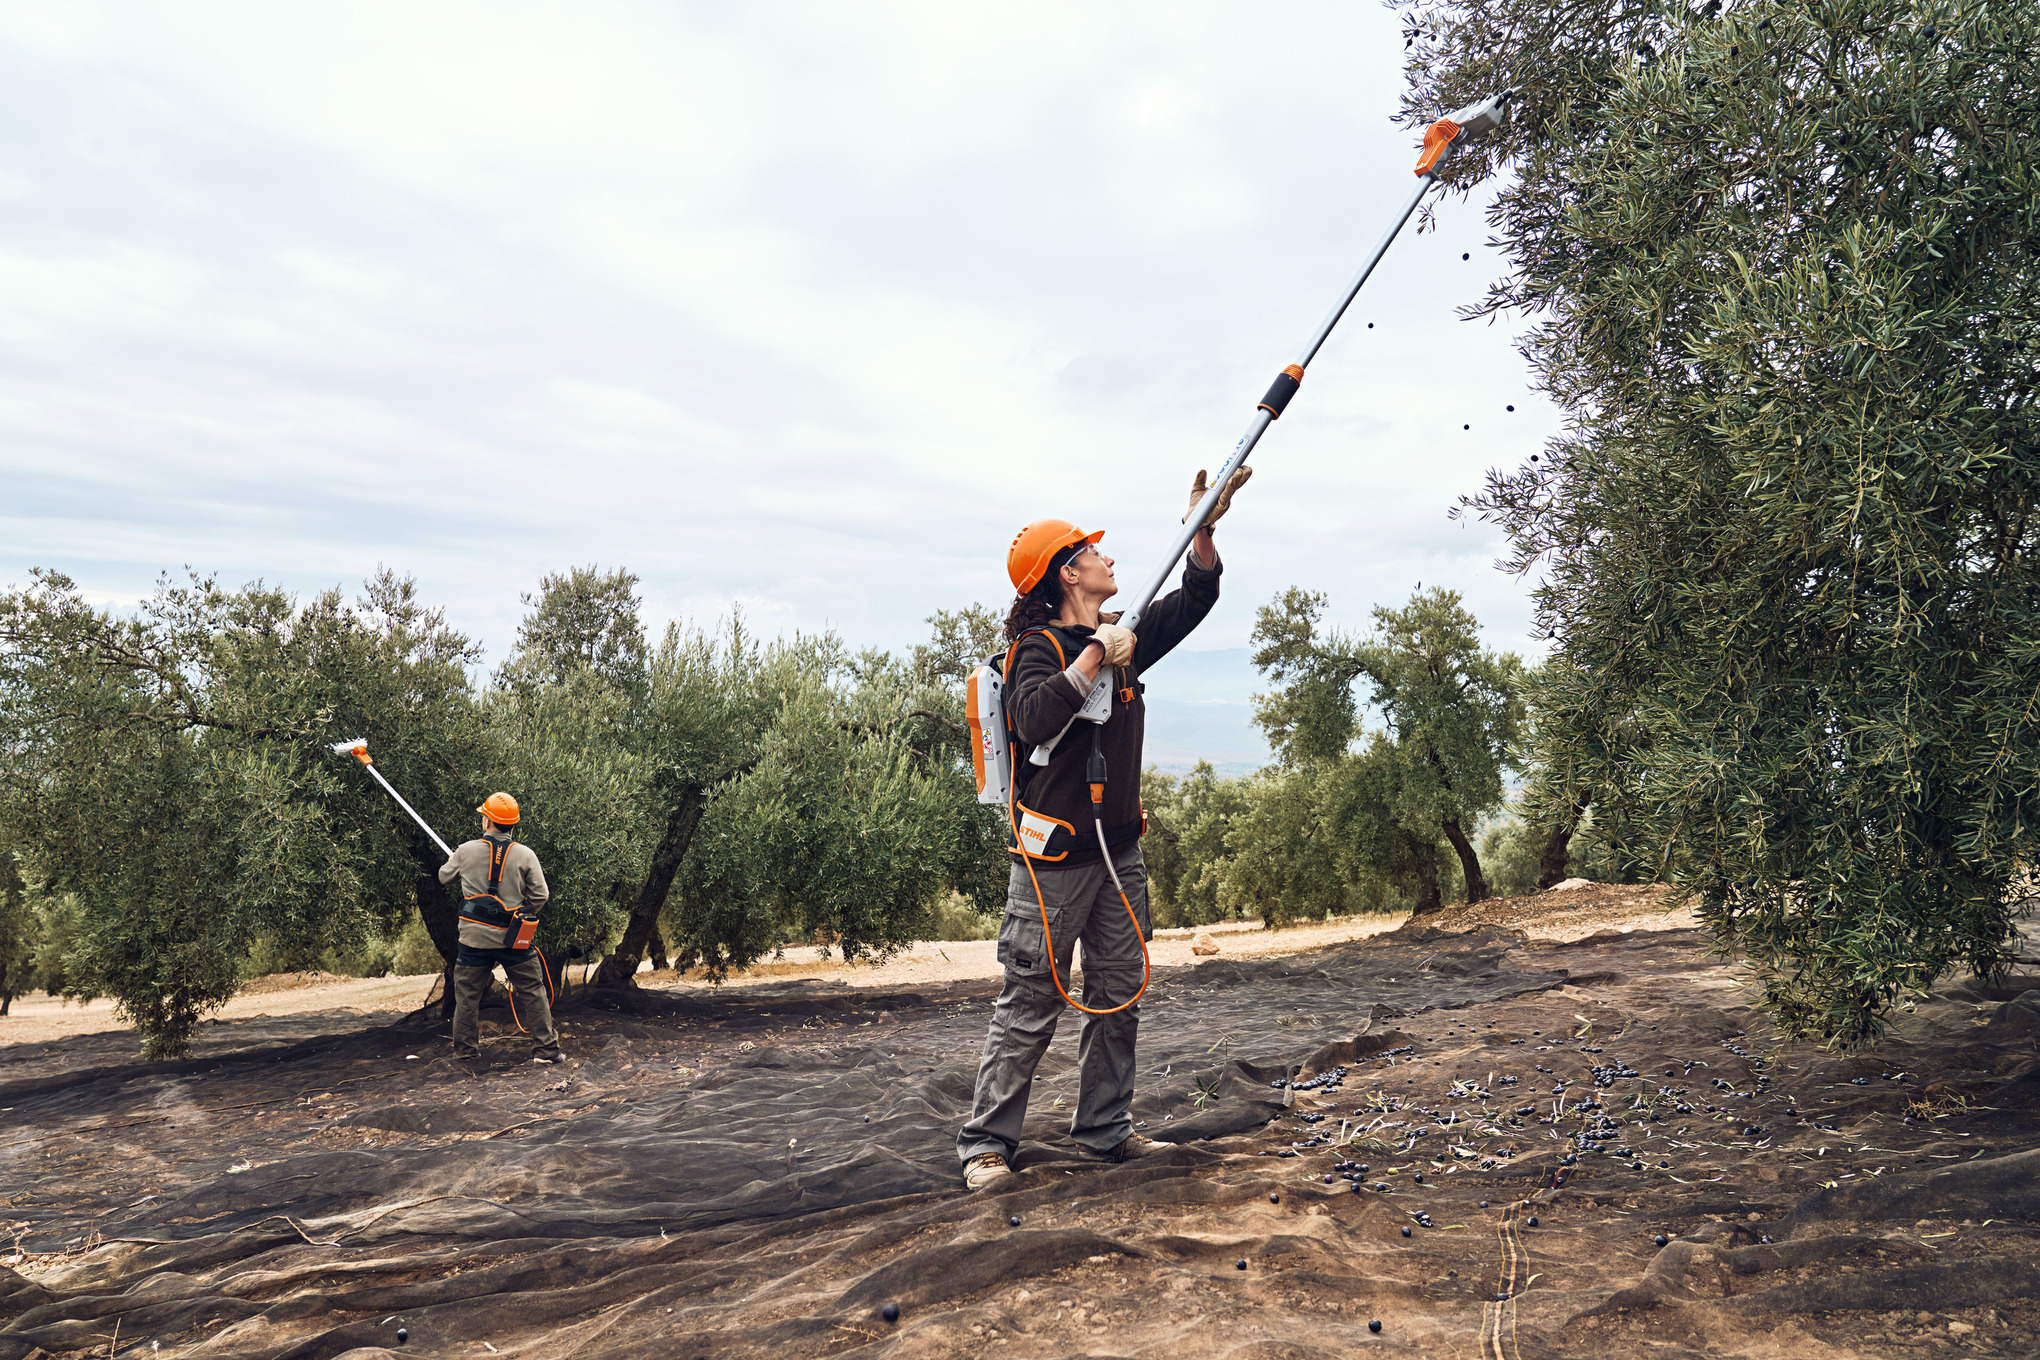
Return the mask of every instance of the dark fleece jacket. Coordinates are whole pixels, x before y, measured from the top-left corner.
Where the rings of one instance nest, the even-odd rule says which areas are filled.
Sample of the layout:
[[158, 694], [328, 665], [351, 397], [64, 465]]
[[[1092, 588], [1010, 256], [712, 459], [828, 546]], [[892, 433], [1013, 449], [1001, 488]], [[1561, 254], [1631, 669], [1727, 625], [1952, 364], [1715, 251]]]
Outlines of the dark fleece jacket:
[[[1067, 822], [1076, 830], [1079, 848], [1060, 861], [1034, 861], [1039, 870], [1069, 868], [1099, 861], [1087, 772], [1093, 724], [1078, 722], [1057, 747], [1045, 768], [1028, 763], [1033, 747], [1054, 737], [1082, 706], [1083, 696], [1062, 672], [1083, 650], [1094, 630], [1085, 626], [1055, 627], [1063, 652], [1041, 633], [1025, 636], [1014, 655], [1005, 690], [1005, 703], [1016, 737], [1012, 756], [1020, 779], [1019, 802], [1029, 810]], [[1193, 555], [1187, 558], [1180, 588], [1155, 601], [1138, 628], [1133, 664], [1117, 671], [1111, 714], [1099, 734], [1108, 774], [1101, 819], [1108, 834], [1138, 820], [1145, 710], [1140, 676], [1175, 648], [1208, 614], [1218, 599], [1222, 562], [1201, 569]]]

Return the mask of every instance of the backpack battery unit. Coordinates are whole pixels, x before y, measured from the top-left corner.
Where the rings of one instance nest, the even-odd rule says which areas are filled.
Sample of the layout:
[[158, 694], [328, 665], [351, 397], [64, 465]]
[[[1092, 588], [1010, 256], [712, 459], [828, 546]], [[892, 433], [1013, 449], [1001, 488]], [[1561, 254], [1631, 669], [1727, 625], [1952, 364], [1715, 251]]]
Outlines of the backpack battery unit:
[[980, 804], [1005, 804], [1011, 785], [1011, 749], [1003, 703], [1004, 681], [1000, 670], [988, 665], [980, 665], [968, 675], [966, 689], [966, 719], [970, 734], [974, 775]]

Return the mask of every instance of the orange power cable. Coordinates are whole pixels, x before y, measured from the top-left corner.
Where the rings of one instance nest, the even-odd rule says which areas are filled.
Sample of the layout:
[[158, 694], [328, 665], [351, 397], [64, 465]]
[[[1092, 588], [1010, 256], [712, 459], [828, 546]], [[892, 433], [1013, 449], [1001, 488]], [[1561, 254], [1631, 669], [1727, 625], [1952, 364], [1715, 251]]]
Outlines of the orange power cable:
[[1106, 1009], [1089, 1008], [1072, 998], [1061, 982], [1056, 969], [1051, 931], [1043, 893], [1029, 856], [1019, 836], [1015, 811], [1017, 807], [1017, 778], [1020, 762], [1015, 759], [1010, 762], [1012, 767], [1007, 803], [1009, 811], [1009, 829], [1036, 892], [1041, 915], [1052, 981], [1063, 998], [1071, 1006], [1090, 1015], [1109, 1015], [1123, 1011], [1135, 1005], [1144, 993], [1151, 978], [1150, 958], [1145, 934], [1109, 860], [1111, 849], [1101, 841], [1101, 854], [1106, 857], [1108, 874], [1112, 876], [1141, 945], [1143, 964], [1143, 979], [1140, 989], [1124, 1004]]

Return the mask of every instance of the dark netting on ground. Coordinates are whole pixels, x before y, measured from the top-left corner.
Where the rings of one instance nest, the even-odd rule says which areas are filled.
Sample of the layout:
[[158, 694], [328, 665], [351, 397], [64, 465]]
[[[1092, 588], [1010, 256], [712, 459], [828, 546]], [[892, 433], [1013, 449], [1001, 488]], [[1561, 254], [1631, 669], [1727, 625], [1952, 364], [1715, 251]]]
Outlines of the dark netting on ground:
[[1209, 962], [1159, 975], [1143, 1011], [1137, 1120], [1173, 1150], [1118, 1168], [1082, 1159], [1063, 1136], [1075, 1097], [1076, 1012], [1069, 1012], [1036, 1083], [1019, 1176], [990, 1196], [962, 1193], [954, 1150], [994, 989], [990, 981], [889, 992], [802, 980], [721, 992], [579, 992], [561, 1008], [573, 1067], [523, 1064], [524, 1040], [496, 1025], [480, 1072], [450, 1062], [435, 1018], [329, 1036], [272, 1022], [183, 1064], [121, 1063], [106, 1041], [52, 1046], [1, 1090], [0, 1211], [27, 1256], [0, 1277], [0, 1359], [159, 1343], [163, 1353], [228, 1357], [529, 1348], [574, 1356], [900, 1354], [1311, 1356], [1382, 1344], [1485, 1355], [1699, 1354], [1813, 1354], [1820, 1343], [1878, 1350], [1938, 1338], [1981, 1353], [2023, 1354], [2035, 1320], [2040, 992], [1952, 987], [1911, 1015], [1876, 1053], [1848, 1058], [1767, 1039], [1735, 977], [1695, 932], [1611, 935], [1554, 945], [1491, 927], [1459, 935], [1412, 929], [1276, 960]]

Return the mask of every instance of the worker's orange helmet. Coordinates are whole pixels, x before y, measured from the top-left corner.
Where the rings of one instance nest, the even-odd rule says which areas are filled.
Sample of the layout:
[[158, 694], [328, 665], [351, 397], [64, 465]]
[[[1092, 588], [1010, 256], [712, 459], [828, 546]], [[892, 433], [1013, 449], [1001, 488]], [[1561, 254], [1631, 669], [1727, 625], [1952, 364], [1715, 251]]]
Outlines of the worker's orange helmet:
[[498, 825], [509, 826], [516, 825], [520, 819], [520, 810], [517, 801], [510, 795], [504, 792], [494, 792], [476, 810]]
[[1044, 578], [1056, 553], [1075, 544], [1098, 542], [1103, 536], [1103, 530], [1088, 534], [1073, 523], [1060, 519], [1040, 519], [1026, 525], [1016, 535], [1009, 549], [1007, 564], [1010, 578], [1019, 594], [1027, 594]]

